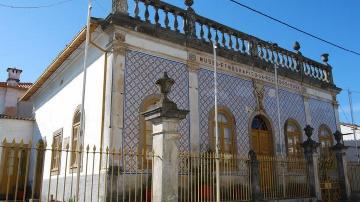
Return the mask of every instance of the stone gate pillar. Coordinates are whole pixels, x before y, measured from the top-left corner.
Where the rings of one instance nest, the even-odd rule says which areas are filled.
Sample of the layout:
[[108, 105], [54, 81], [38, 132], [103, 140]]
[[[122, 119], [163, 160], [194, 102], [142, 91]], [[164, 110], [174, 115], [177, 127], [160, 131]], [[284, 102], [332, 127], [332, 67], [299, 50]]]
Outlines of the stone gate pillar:
[[260, 164], [256, 154], [255, 151], [251, 150], [250, 150], [248, 154], [249, 155], [250, 165], [250, 177], [251, 185], [252, 201], [256, 202], [261, 201], [263, 201], [263, 197], [262, 193], [260, 189], [260, 168], [259, 166]]
[[307, 166], [308, 180], [309, 180], [310, 194], [312, 197], [316, 197], [319, 200], [321, 200], [321, 193], [319, 177], [318, 169], [317, 158], [314, 154], [315, 154], [317, 148], [320, 144], [312, 139], [311, 137], [313, 133], [313, 128], [309, 125], [306, 125], [305, 129], [304, 127], [305, 134], [309, 138], [300, 145], [304, 148], [304, 154]]
[[330, 148], [335, 152], [337, 164], [338, 179], [340, 184], [341, 198], [342, 201], [346, 201], [349, 199], [350, 195], [350, 185], [348, 179], [346, 163], [346, 161], [344, 157], [345, 155], [345, 151], [348, 147], [341, 143], [342, 137], [342, 133], [338, 130], [333, 134], [337, 143], [333, 146]]
[[173, 79], [169, 78], [166, 72], [165, 72], [163, 77], [155, 82], [159, 86], [162, 96], [155, 108], [143, 113], [145, 120], [152, 122], [153, 126], [153, 151], [154, 153], [152, 173], [152, 202], [178, 202], [178, 169], [179, 165], [178, 160], [179, 153], [178, 152], [178, 143], [180, 136], [178, 129], [179, 122], [186, 117], [188, 111], [178, 109], [176, 104], [167, 98], [172, 86], [175, 83]]

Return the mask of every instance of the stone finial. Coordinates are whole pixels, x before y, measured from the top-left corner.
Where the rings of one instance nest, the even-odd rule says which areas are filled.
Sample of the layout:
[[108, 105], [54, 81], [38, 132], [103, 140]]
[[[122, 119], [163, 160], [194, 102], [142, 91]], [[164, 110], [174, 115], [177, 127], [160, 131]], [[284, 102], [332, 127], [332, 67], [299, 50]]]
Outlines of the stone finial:
[[335, 130], [337, 131], [333, 134], [335, 139], [338, 145], [339, 143], [340, 145], [342, 138], [343, 134], [338, 130]]
[[301, 54], [300, 49], [301, 47], [299, 42], [297, 41], [296, 40], [293, 46], [293, 50], [294, 49], [296, 53]]
[[185, 0], [185, 4], [187, 7], [191, 7], [193, 4], [194, 3], [193, 0]]
[[250, 159], [252, 160], [256, 160], [257, 158], [257, 156], [254, 150], [251, 149], [248, 153]]
[[174, 85], [175, 81], [171, 78], [168, 76], [167, 72], [164, 72], [163, 77], [159, 79], [156, 81], [156, 85], [158, 85], [161, 93], [165, 99], [166, 97], [167, 99], [168, 94], [171, 90], [171, 87]]
[[313, 129], [310, 125], [306, 125], [305, 129], [304, 127], [305, 135], [309, 138], [307, 139], [311, 139], [311, 137], [313, 133], [314, 127]]
[[121, 13], [122, 14], [128, 14], [128, 4], [127, 0], [112, 0], [112, 13], [115, 14]]
[[336, 141], [336, 144], [334, 146], [333, 145], [331, 149], [334, 150], [341, 150], [349, 148], [346, 146], [341, 142], [343, 135], [339, 130], [336, 130], [334, 134], [333, 134]]
[[309, 138], [300, 145], [304, 148], [304, 152], [307, 153], [313, 153], [320, 144], [321, 143], [315, 142], [317, 141], [312, 140], [311, 135], [312, 137], [313, 131], [314, 130], [310, 125], [306, 125], [305, 129], [304, 127], [305, 135]]
[[327, 65], [328, 63], [327, 64], [329, 55], [328, 53], [325, 53], [321, 55], [321, 60], [322, 58], [323, 63]]
[[195, 39], [196, 37], [196, 16], [195, 12], [191, 6], [194, 4], [193, 0], [185, 0], [185, 4], [187, 7], [186, 11], [184, 28], [185, 32], [187, 38], [191, 39]]
[[156, 108], [142, 113], [145, 117], [146, 120], [150, 120], [163, 117], [169, 118], [184, 119], [189, 111], [188, 110], [184, 110], [178, 109], [177, 104], [172, 101], [168, 98], [168, 94], [170, 93], [171, 89], [175, 82], [173, 79], [168, 76], [167, 72], [164, 72], [163, 77], [159, 79], [156, 81], [156, 85], [158, 85], [161, 93], [161, 97], [160, 101], [156, 104]]

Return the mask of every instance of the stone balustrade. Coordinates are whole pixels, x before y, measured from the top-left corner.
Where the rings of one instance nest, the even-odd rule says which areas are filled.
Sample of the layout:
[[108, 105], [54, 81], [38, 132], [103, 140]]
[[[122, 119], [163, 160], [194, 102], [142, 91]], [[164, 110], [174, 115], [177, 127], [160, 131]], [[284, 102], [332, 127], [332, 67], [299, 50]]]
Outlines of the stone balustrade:
[[322, 54], [323, 64], [303, 56], [300, 51], [300, 45], [297, 41], [294, 46], [294, 52], [280, 47], [276, 44], [265, 41], [253, 36], [244, 33], [235, 29], [199, 15], [191, 8], [193, 1], [185, 1], [187, 8], [183, 9], [159, 0], [134, 0], [134, 10], [129, 12], [130, 20], [126, 23], [134, 25], [135, 30], [149, 33], [158, 37], [165, 35], [163, 38], [170, 39], [174, 39], [177, 43], [210, 52], [213, 44], [217, 44], [219, 51], [219, 55], [227, 55], [233, 59], [235, 57], [241, 58], [240, 62], [255, 64], [258, 68], [267, 69], [275, 68], [275, 66], [279, 68], [280, 74], [288, 76], [301, 82], [305, 81], [312, 84], [316, 83], [323, 87], [324, 85], [335, 87], [332, 77], [332, 67], [327, 63], [329, 54]]

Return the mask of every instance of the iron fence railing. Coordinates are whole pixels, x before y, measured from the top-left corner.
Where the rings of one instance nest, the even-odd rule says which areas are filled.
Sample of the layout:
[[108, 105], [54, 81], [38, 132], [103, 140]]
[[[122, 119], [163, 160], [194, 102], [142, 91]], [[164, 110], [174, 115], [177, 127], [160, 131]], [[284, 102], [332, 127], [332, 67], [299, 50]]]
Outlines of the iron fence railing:
[[360, 193], [360, 163], [356, 161], [349, 161], [347, 165], [347, 169], [348, 177], [350, 185], [351, 191], [354, 192]]
[[[0, 147], [0, 200], [10, 201], [26, 201], [30, 199], [46, 201], [151, 201], [152, 185], [153, 159], [158, 157], [150, 152], [138, 151], [124, 151], [120, 149], [101, 149], [94, 146], [79, 147], [79, 150], [70, 150], [68, 145], [47, 147], [42, 141], [36, 144], [20, 142], [7, 142], [5, 139]], [[293, 198], [302, 198], [309, 197], [309, 188], [306, 171], [306, 164], [304, 159], [259, 156], [260, 178], [260, 184], [264, 199]], [[179, 201], [214, 201], [216, 197], [216, 186], [215, 153], [209, 152], [205, 153], [179, 153], [178, 193]], [[220, 154], [220, 195], [221, 201], [250, 201], [252, 195], [250, 175], [252, 173], [249, 157], [230, 154]], [[75, 157], [82, 160], [75, 161], [71, 159]]]
[[[216, 197], [216, 184], [215, 153], [181, 153], [179, 164], [180, 162], [179, 182], [180, 188], [179, 197], [180, 201], [215, 201]], [[249, 201], [251, 198], [251, 190], [249, 175], [250, 171], [247, 157], [237, 156], [229, 154], [221, 154], [219, 158], [220, 168], [220, 197], [221, 201]]]
[[307, 169], [307, 165], [305, 159], [301, 158], [280, 157], [264, 156], [259, 156], [258, 158], [260, 165], [260, 172], [261, 176], [260, 181], [260, 187], [263, 194], [264, 199], [292, 198], [305, 198], [310, 197], [310, 189], [308, 179]]

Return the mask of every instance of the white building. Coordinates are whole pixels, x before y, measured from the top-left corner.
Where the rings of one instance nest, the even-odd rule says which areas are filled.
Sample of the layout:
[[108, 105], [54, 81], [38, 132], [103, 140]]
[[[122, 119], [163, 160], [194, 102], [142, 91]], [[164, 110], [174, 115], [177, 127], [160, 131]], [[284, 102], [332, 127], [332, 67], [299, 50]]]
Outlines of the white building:
[[[19, 146], [23, 143], [22, 147], [27, 145], [31, 141], [33, 134], [33, 130], [34, 120], [32, 116], [32, 105], [27, 102], [20, 102], [20, 99], [31, 86], [33, 83], [28, 83], [20, 82], [20, 77], [22, 70], [15, 68], [7, 68], [8, 76], [7, 81], [3, 82], [0, 82], [0, 198], [6, 190], [6, 179], [8, 175], [8, 171], [13, 172], [16, 168], [16, 160], [9, 150], [4, 150], [3, 146]], [[26, 159], [26, 156], [22, 156], [21, 160]], [[24, 179], [25, 175], [21, 175], [20, 178]], [[10, 165], [11, 169], [4, 169]]]
[[[341, 133], [344, 134], [343, 139], [345, 145], [349, 147], [347, 150], [346, 155], [348, 160], [353, 161], [358, 161], [358, 151], [360, 154], [360, 126], [355, 124], [354, 127], [352, 124], [346, 123], [341, 123], [340, 128], [341, 126]], [[356, 149], [356, 146], [358, 146], [358, 149]], [[354, 133], [355, 131], [355, 135], [354, 137]]]
[[[37, 158], [37, 151], [32, 152], [29, 184], [34, 185], [38, 196], [44, 199], [53, 197], [57, 200], [67, 200], [80, 192], [80, 199], [91, 197], [93, 193], [101, 199], [105, 199], [108, 185], [105, 167], [109, 167], [104, 160], [100, 163], [99, 155], [95, 157], [94, 164], [88, 162], [85, 153], [81, 157], [82, 165], [80, 169], [77, 154], [65, 152], [67, 148], [76, 150], [81, 146], [105, 150], [107, 147], [122, 151], [148, 151], [151, 146], [151, 129], [140, 114], [152, 106], [159, 98], [155, 82], [165, 71], [176, 81], [170, 97], [180, 108], [190, 110], [189, 116], [180, 123], [181, 138], [179, 146], [181, 151], [204, 152], [214, 150], [213, 137], [213, 61], [211, 41], [218, 43], [219, 93], [219, 108], [224, 121], [221, 133], [221, 153], [246, 155], [251, 148], [259, 154], [273, 156], [284, 154], [297, 157], [303, 153], [299, 144], [307, 139], [302, 130], [307, 124], [315, 128], [313, 138], [328, 147], [333, 141], [332, 133], [339, 128], [339, 121], [336, 96], [341, 90], [334, 84], [331, 68], [326, 53], [323, 57], [323, 64], [300, 55], [300, 44], [294, 45], [295, 53], [217, 23], [201, 17], [197, 20], [203, 22], [200, 33], [195, 31], [195, 24], [178, 25], [185, 16], [176, 14], [186, 11], [160, 2], [151, 1], [153, 6], [174, 18], [171, 22], [165, 19], [163, 25], [158, 23], [159, 19], [155, 16], [155, 25], [149, 21], [147, 11], [140, 18], [138, 10], [128, 15], [126, 1], [114, 1], [114, 11], [105, 20], [92, 18], [91, 29], [91, 42], [88, 53], [86, 83], [84, 97], [84, 132], [80, 133], [80, 124], [83, 83], [84, 46], [86, 29], [81, 30], [22, 97], [21, 102], [31, 103], [34, 123], [34, 129], [29, 129], [34, 148], [39, 141], [61, 152], [46, 152], [45, 157]], [[279, 66], [279, 90], [281, 112], [280, 127], [277, 120], [276, 105], [276, 95], [273, 68], [275, 64]], [[128, 163], [121, 168], [125, 173], [139, 170], [136, 161]], [[95, 175], [96, 186], [86, 187], [84, 181]], [[146, 4], [148, 1], [134, 1], [138, 3]], [[207, 27], [206, 36], [203, 28]], [[98, 195], [92, 190], [99, 190]], [[217, 30], [221, 26], [224, 30]]]

